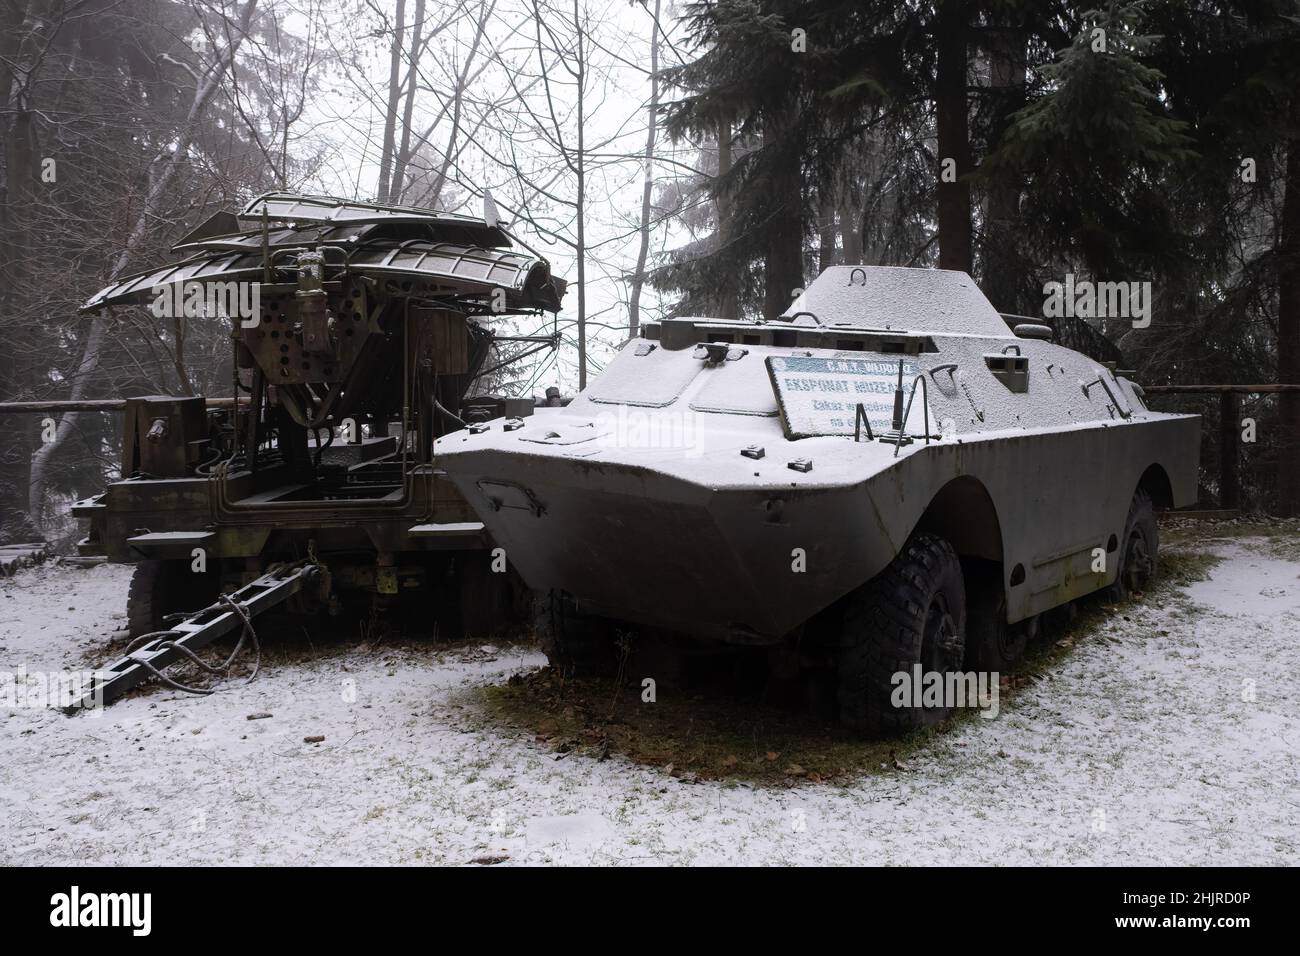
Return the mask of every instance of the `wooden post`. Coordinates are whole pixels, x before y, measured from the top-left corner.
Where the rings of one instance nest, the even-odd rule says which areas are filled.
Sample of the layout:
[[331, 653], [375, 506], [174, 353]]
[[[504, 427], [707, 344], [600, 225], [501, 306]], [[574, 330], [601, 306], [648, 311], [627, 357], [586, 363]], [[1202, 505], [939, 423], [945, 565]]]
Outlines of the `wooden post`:
[[1240, 494], [1238, 472], [1240, 426], [1239, 395], [1233, 391], [1224, 391], [1220, 395], [1220, 508], [1227, 510], [1234, 510], [1238, 508]]

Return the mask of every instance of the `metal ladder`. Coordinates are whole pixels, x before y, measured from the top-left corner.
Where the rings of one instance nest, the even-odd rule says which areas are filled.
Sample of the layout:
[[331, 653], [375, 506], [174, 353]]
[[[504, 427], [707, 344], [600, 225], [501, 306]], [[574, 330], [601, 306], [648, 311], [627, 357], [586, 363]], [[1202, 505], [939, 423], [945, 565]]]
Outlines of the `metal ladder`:
[[[152, 676], [153, 670], [160, 670], [184, 657], [178, 646], [194, 652], [221, 637], [244, 626], [244, 618], [224, 600], [191, 614], [150, 641], [97, 672], [86, 691], [63, 710], [68, 714], [96, 706], [107, 706]], [[318, 565], [308, 563], [276, 567], [225, 597], [240, 606], [250, 619], [283, 602], [316, 582], [321, 571]]]

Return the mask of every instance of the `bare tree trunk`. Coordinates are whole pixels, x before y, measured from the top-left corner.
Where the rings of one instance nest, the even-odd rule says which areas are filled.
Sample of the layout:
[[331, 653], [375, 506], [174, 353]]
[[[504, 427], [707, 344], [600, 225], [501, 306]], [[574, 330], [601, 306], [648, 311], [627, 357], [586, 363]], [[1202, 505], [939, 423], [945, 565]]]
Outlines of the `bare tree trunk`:
[[[30, 83], [48, 44], [49, 4], [44, 0], [32, 0], [12, 39], [16, 41], [16, 51], [6, 42], [5, 52], [14, 54], [5, 69], [4, 107], [14, 117], [5, 131], [5, 201], [0, 206], [0, 292], [1, 319], [5, 321], [5, 340], [0, 350], [0, 389], [6, 397], [29, 398], [35, 381], [32, 324], [26, 316], [25, 300], [29, 297], [28, 263], [33, 252], [29, 226], [35, 211], [36, 146]], [[31, 511], [29, 495], [34, 438], [31, 419], [20, 418], [3, 422], [6, 438], [0, 445], [0, 540], [35, 537], [37, 516]]]
[[[132, 228], [109, 276], [111, 282], [123, 273], [159, 212], [164, 196], [192, 143], [198, 122], [221, 83], [248, 31], [258, 0], [248, 0], [226, 51], [217, 56], [211, 69], [197, 86], [191, 106], [169, 154], [158, 157], [150, 171], [148, 191]], [[76, 429], [82, 413], [74, 411], [64, 415], [58, 424], [53, 440], [41, 446], [32, 457], [29, 493], [29, 507], [32, 520], [39, 525], [48, 478], [47, 469], [52, 456]], [[72, 378], [70, 400], [82, 401], [99, 362], [108, 327], [108, 310], [100, 309], [92, 321], [78, 367]]]
[[573, 5], [574, 24], [577, 38], [577, 58], [576, 63], [577, 85], [577, 144], [576, 163], [577, 185], [577, 219], [576, 223], [578, 298], [579, 391], [585, 390], [587, 377], [586, 320], [586, 277], [585, 216], [586, 211], [585, 194], [585, 79], [586, 73], [584, 37], [580, 17], [579, 0], [574, 0]]
[[[732, 167], [732, 132], [730, 118], [725, 118], [718, 123], [718, 179], [722, 180], [729, 174]], [[736, 286], [736, 277], [732, 276], [725, 281], [720, 291], [719, 318], [726, 320], [736, 320], [739, 314], [739, 298]], [[724, 247], [730, 242], [732, 213], [730, 198], [720, 190], [716, 204], [718, 246]]]
[[804, 216], [802, 202], [802, 187], [798, 155], [787, 142], [792, 115], [790, 106], [773, 111], [765, 118], [764, 149], [775, 149], [781, 152], [774, 173], [772, 203], [773, 209], [766, 229], [765, 280], [763, 315], [769, 321], [777, 319], [788, 307], [796, 290], [804, 285], [803, 269]]
[[173, 365], [182, 393], [189, 396], [195, 395], [185, 356], [185, 316], [177, 315], [173, 320], [173, 332], [175, 344], [173, 355]]
[[[967, 12], [965, 0], [941, 0], [937, 22], [936, 121], [940, 174], [937, 190], [937, 213], [940, 268], [972, 272], [972, 254], [970, 189], [967, 177], [969, 168], [967, 81]], [[945, 181], [943, 170], [947, 160], [955, 162], [955, 181]]]
[[376, 190], [378, 202], [388, 202], [395, 146], [395, 130], [397, 122], [398, 106], [402, 90], [400, 71], [402, 55], [402, 37], [404, 29], [405, 0], [397, 0], [396, 21], [390, 48], [390, 72], [379, 175]]
[[842, 262], [849, 265], [863, 264], [862, 208], [853, 199], [850, 191], [845, 189], [845, 196], [839, 208], [839, 224], [843, 251]]
[[818, 261], [819, 271], [823, 271], [836, 264], [836, 250], [835, 207], [833, 201], [828, 197], [823, 200], [819, 213], [819, 257]]
[[[1002, 181], [989, 184], [983, 253], [983, 290], [994, 307], [1003, 312], [1018, 313], [1022, 311], [1017, 292], [1018, 287], [1014, 252], [1019, 201], [1019, 188], [1014, 182]], [[1011, 115], [1023, 105], [1026, 79], [1026, 36], [1019, 29], [991, 33], [988, 51], [990, 71], [990, 87], [994, 98], [994, 127], [989, 149], [994, 149], [1005, 133]]]
[[651, 220], [654, 173], [653, 168], [658, 121], [659, 89], [659, 34], [660, 0], [654, 0], [653, 18], [651, 26], [650, 69], [651, 94], [647, 110], [647, 138], [644, 156], [644, 173], [639, 246], [636, 268], [632, 280], [629, 301], [629, 333], [633, 338], [638, 334], [640, 322], [640, 300], [645, 278], [645, 270], [651, 235]]
[[412, 27], [412, 38], [410, 47], [400, 147], [397, 152], [393, 171], [388, 189], [389, 202], [401, 202], [404, 196], [406, 170], [410, 157], [410, 144], [412, 119], [417, 87], [418, 67], [421, 51], [423, 22], [425, 14], [425, 0], [416, 0], [415, 17]]
[[[1282, 384], [1300, 384], [1300, 137], [1293, 137], [1288, 142], [1286, 175], [1279, 250], [1278, 381]], [[1278, 466], [1278, 486], [1279, 514], [1289, 517], [1300, 515], [1300, 392], [1279, 393], [1280, 431]], [[1300, 119], [1300, 96], [1296, 96], [1292, 111], [1293, 118]]]

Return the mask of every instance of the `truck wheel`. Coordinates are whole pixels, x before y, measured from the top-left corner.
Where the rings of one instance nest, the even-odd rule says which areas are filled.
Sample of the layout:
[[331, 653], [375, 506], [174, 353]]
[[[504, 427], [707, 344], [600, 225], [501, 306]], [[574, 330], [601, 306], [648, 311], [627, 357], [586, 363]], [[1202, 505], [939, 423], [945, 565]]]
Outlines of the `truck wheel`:
[[150, 560], [137, 563], [129, 586], [127, 607], [129, 636], [134, 639], [148, 633], [164, 630], [168, 627], [167, 616], [174, 613], [200, 610], [215, 601], [220, 591], [217, 575], [210, 571], [203, 573], [192, 572], [188, 560]]
[[931, 534], [920, 534], [911, 539], [900, 554], [879, 575], [847, 597], [839, 656], [837, 695], [840, 721], [849, 727], [875, 735], [896, 735], [941, 722], [951, 711], [945, 706], [928, 707], [920, 706], [921, 687], [914, 687], [916, 706], [893, 706], [894, 674], [905, 673], [911, 682], [917, 664], [923, 673], [960, 671], [963, 662], [966, 624], [965, 586], [960, 562], [950, 542]]
[[450, 583], [455, 592], [456, 612], [450, 626], [450, 638], [486, 637], [514, 623], [514, 602], [513, 569], [501, 572], [492, 570], [492, 558], [486, 552], [457, 555], [450, 577]]
[[975, 672], [1003, 673], [1013, 670], [1023, 658], [1029, 638], [1029, 621], [1010, 625], [1006, 621], [1007, 610], [1005, 592], [1000, 580], [987, 580], [979, 590], [968, 594], [968, 616], [966, 638], [966, 668]]
[[1119, 550], [1119, 565], [1116, 580], [1109, 588], [1108, 597], [1116, 603], [1126, 600], [1134, 594], [1145, 591], [1156, 576], [1158, 549], [1158, 534], [1153, 504], [1149, 495], [1139, 488], [1132, 500]]
[[534, 626], [550, 665], [563, 673], [584, 676], [609, 676], [617, 673], [619, 651], [612, 626], [604, 620], [580, 613], [568, 598], [556, 590], [535, 594], [534, 605]]

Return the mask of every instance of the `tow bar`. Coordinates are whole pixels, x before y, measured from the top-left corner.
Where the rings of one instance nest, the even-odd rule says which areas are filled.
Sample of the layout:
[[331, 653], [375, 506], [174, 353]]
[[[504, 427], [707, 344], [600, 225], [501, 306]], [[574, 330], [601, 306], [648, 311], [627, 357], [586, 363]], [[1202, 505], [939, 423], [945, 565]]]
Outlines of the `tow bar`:
[[210, 644], [220, 637], [246, 626], [252, 619], [319, 582], [323, 571], [319, 564], [305, 563], [276, 567], [209, 606], [189, 614], [171, 628], [145, 636], [153, 638], [96, 673], [87, 691], [62, 710], [68, 714], [97, 705], [107, 706], [152, 676], [159, 676], [162, 669], [182, 659], [193, 659], [195, 651]]

